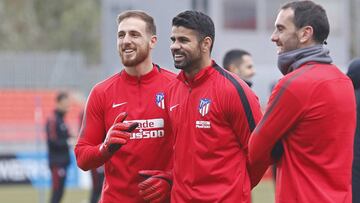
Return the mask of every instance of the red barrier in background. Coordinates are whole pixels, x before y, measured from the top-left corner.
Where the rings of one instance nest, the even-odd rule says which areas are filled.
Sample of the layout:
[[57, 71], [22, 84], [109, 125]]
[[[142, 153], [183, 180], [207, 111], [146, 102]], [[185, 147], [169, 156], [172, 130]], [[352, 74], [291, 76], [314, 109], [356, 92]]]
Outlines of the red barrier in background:
[[[44, 126], [48, 116], [52, 114], [55, 106], [55, 98], [58, 90], [30, 90], [8, 89], [4, 90], [0, 90], [0, 142], [24, 142], [35, 141], [37, 138], [37, 134], [36, 125]], [[65, 118], [66, 122], [68, 122], [71, 132], [75, 133], [79, 130], [80, 114], [83, 108], [82, 104], [74, 99], [72, 99], [71, 106], [69, 111]], [[45, 140], [45, 130], [43, 126], [41, 139]], [[37, 116], [34, 115], [38, 112]], [[40, 111], [41, 115], [38, 115]]]

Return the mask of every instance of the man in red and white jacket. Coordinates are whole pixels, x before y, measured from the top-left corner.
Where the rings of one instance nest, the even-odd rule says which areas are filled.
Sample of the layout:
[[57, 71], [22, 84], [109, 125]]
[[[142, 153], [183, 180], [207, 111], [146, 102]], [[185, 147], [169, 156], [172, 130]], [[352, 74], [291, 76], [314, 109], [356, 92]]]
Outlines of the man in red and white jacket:
[[[354, 92], [351, 81], [333, 64], [327, 48], [323, 45], [329, 33], [329, 25], [325, 11], [321, 6], [309, 1], [295, 1], [282, 6], [275, 23], [276, 28], [271, 37], [278, 47], [278, 66], [284, 76], [275, 87], [270, 98], [265, 114], [251, 136], [249, 144], [249, 158], [252, 168], [262, 167], [278, 159], [277, 166], [276, 195], [276, 203], [308, 203], [319, 202], [324, 203], [351, 202], [351, 170], [353, 155], [353, 146], [356, 121], [356, 112]], [[282, 151], [273, 151], [274, 146], [279, 145], [283, 147]]]
[[170, 81], [176, 78], [174, 74], [153, 64], [150, 53], [157, 41], [155, 24], [152, 17], [141, 11], [125, 11], [118, 16], [118, 25], [117, 42], [119, 54], [124, 66], [124, 70], [99, 83], [92, 89], [87, 102], [80, 135], [75, 150], [78, 166], [84, 170], [93, 169], [105, 164], [105, 178], [100, 203], [115, 202], [137, 203], [150, 201], [155, 202], [169, 202], [168, 194], [171, 187], [171, 181], [166, 172], [171, 169], [171, 162], [173, 139], [166, 116], [164, 108], [164, 89]]
[[235, 75], [218, 66], [211, 58], [210, 54], [213, 46], [215, 32], [212, 20], [205, 14], [195, 11], [185, 11], [174, 17], [172, 23], [171, 46], [175, 67], [182, 70], [166, 91], [165, 97], [167, 110], [175, 138], [174, 151], [173, 186], [171, 194], [171, 201], [176, 203], [191, 202], [250, 202], [250, 195], [251, 185], [247, 165], [248, 141], [251, 133], [261, 116], [260, 106], [257, 98], [248, 85]]

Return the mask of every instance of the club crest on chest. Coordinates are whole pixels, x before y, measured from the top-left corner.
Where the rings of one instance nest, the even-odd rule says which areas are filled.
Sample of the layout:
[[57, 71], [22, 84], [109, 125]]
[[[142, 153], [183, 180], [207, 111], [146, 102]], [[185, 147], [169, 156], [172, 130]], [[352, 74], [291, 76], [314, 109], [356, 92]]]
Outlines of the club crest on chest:
[[155, 96], [155, 101], [157, 106], [162, 109], [165, 109], [164, 98], [164, 93], [162, 92], [158, 92]]
[[204, 116], [209, 112], [210, 108], [211, 100], [206, 98], [202, 98], [201, 100], [200, 98], [199, 109], [198, 107], [199, 113], [203, 116]]

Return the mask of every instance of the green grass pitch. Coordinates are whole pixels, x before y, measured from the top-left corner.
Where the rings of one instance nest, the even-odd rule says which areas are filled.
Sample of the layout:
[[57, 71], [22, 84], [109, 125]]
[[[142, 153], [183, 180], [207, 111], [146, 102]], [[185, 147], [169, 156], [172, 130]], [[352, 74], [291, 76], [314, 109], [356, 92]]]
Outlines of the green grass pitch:
[[[6, 203], [25, 203], [23, 202], [32, 203], [45, 203], [49, 202], [49, 189], [38, 190], [30, 186], [24, 185], [15, 185], [11, 186], [0, 186], [0, 192], [1, 202]], [[274, 203], [274, 190], [272, 181], [262, 181], [252, 192], [252, 203]], [[69, 188], [65, 191], [62, 203], [88, 203], [89, 201], [90, 191], [81, 189]]]

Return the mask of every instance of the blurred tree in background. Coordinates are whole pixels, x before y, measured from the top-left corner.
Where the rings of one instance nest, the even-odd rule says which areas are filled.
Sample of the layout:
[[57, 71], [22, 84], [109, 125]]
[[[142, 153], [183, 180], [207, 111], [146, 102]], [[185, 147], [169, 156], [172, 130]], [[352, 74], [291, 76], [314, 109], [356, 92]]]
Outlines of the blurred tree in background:
[[101, 5], [100, 0], [9, 0], [0, 0], [0, 51], [54, 51], [61, 50], [78, 51], [84, 54], [87, 59], [88, 63], [94, 64], [100, 62], [100, 19]]

